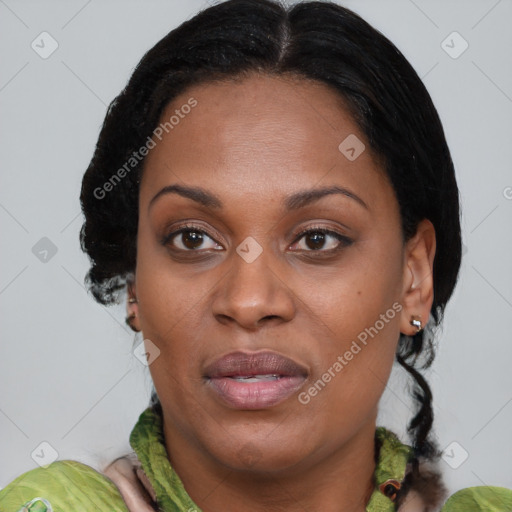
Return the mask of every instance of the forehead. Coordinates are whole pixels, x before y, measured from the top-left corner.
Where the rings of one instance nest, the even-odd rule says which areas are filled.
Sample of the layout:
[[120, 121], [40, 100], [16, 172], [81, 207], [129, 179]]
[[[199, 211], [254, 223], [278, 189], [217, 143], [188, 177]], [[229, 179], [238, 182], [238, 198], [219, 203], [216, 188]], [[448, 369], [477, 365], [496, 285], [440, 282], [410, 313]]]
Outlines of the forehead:
[[[322, 186], [334, 183], [357, 187], [359, 182], [366, 185], [368, 198], [383, 186], [389, 186], [381, 167], [366, 142], [363, 134], [352, 117], [341, 95], [325, 84], [297, 78], [254, 74], [240, 79], [202, 84], [189, 88], [166, 107], [160, 119], [161, 134], [146, 158], [141, 189], [141, 201], [150, 201], [150, 195], [173, 182], [202, 185], [217, 192], [219, 196], [246, 192], [270, 200], [291, 191], [315, 185]], [[372, 181], [377, 187], [369, 187]]]

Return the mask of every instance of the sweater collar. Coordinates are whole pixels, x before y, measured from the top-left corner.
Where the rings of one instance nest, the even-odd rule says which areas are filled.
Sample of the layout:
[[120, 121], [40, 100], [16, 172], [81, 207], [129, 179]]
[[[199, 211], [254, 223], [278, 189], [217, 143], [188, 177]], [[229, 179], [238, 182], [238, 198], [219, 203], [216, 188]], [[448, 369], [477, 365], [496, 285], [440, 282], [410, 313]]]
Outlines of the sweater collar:
[[[192, 510], [199, 512], [201, 511], [188, 495], [179, 477], [170, 464], [165, 447], [163, 432], [162, 416], [152, 408], [148, 408], [140, 416], [130, 435], [130, 444], [137, 456], [144, 472], [152, 486], [157, 498], [159, 509], [164, 512], [169, 512], [177, 510]], [[374, 477], [375, 488], [367, 505], [366, 512], [393, 512], [395, 508], [393, 501], [385, 494], [392, 495], [393, 486], [400, 485], [405, 476], [407, 464], [412, 455], [412, 448], [401, 443], [395, 434], [383, 427], [377, 427], [375, 437], [378, 455]]]

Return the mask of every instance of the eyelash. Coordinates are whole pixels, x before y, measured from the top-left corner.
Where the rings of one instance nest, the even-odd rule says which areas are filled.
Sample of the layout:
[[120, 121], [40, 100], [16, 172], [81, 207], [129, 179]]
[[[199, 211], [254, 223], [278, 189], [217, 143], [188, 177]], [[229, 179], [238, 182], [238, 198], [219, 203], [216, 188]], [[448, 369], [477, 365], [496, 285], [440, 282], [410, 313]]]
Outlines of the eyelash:
[[[312, 226], [294, 235], [294, 240], [291, 245], [293, 245], [300, 241], [305, 235], [312, 233], [319, 233], [332, 236], [341, 243], [333, 249], [323, 250], [324, 249], [312, 250], [306, 250], [305, 253], [313, 253], [332, 254], [337, 252], [353, 243], [353, 240], [348, 237], [337, 232], [320, 226]], [[180, 234], [193, 231], [207, 236], [214, 241], [215, 241], [214, 237], [210, 235], [207, 231], [191, 224], [187, 224], [169, 234], [164, 237], [161, 243], [165, 246], [168, 246], [172, 240]], [[173, 248], [174, 250], [182, 252], [201, 252], [201, 250], [188, 250]]]
[[315, 251], [316, 250], [310, 250], [305, 252], [329, 254], [333, 254], [350, 245], [353, 243], [353, 240], [348, 237], [337, 232], [320, 226], [316, 227], [313, 226], [301, 231], [294, 236], [294, 241], [292, 245], [296, 243], [302, 239], [306, 235], [312, 233], [320, 233], [325, 235], [329, 235], [335, 238], [339, 242], [338, 246], [332, 249], [324, 250], [320, 249]]

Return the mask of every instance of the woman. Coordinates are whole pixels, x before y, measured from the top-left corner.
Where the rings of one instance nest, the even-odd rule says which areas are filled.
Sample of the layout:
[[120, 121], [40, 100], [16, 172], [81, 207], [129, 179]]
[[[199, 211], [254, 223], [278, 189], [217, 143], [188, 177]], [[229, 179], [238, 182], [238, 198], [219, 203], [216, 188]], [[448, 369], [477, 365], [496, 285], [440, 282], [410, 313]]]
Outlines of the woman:
[[[433, 420], [431, 391], [418, 369], [430, 366], [434, 355], [432, 336], [456, 283], [461, 255], [458, 192], [451, 158], [436, 110], [423, 84], [405, 58], [386, 38], [349, 10], [326, 2], [303, 3], [287, 9], [269, 0], [230, 0], [202, 12], [166, 36], [142, 58], [127, 86], [109, 107], [93, 158], [83, 180], [81, 202], [85, 218], [80, 241], [92, 264], [87, 280], [94, 297], [102, 304], [116, 303], [126, 289], [129, 326], [144, 335], [146, 356], [155, 387], [151, 405], [141, 416], [129, 439], [134, 452], [113, 462], [102, 474], [71, 460], [25, 473], [0, 492], [1, 510], [274, 511], [318, 510], [333, 511], [511, 511], [512, 490], [488, 486], [465, 489], [449, 498], [436, 465], [440, 452], [430, 436]], [[376, 425], [378, 405], [395, 359], [413, 378], [418, 409], [409, 426], [411, 446], [402, 443], [391, 431]]]

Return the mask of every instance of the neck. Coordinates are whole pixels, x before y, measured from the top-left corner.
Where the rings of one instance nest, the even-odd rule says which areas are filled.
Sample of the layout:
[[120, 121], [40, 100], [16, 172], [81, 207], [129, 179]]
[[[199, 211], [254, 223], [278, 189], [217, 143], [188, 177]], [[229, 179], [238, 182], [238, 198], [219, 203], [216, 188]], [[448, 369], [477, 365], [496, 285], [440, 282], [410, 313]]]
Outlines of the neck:
[[258, 512], [269, 511], [302, 512], [306, 510], [321, 510], [325, 512], [364, 512], [373, 491], [373, 474], [375, 470], [375, 416], [354, 435], [354, 436], [338, 449], [328, 454], [314, 453], [308, 459], [282, 471], [264, 472], [237, 471], [213, 460], [195, 447], [169, 426], [170, 422], [164, 421], [164, 434], [169, 458], [192, 500], [205, 512], [233, 512], [243, 510]]

